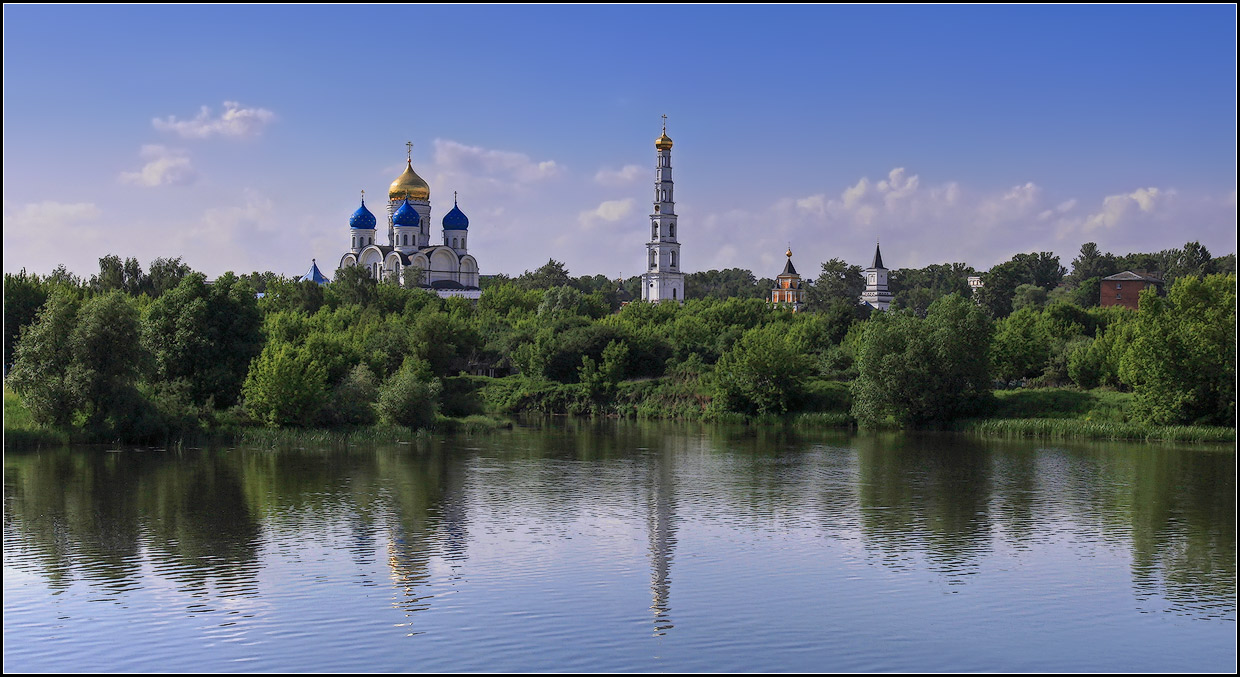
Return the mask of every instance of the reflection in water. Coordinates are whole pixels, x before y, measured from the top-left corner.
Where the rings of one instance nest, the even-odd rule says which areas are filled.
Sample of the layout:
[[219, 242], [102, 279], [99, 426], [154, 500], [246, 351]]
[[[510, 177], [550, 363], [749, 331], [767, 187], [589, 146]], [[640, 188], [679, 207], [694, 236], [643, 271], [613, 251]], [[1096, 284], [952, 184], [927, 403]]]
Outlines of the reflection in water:
[[[806, 606], [834, 606], [833, 614], [865, 618], [874, 600], [917, 573], [965, 594], [983, 589], [996, 606], [1054, 628], [1067, 604], [1073, 622], [1120, 627], [1140, 646], [1155, 646], [1172, 629], [1133, 622], [1126, 613], [1234, 623], [1236, 613], [1235, 454], [1128, 444], [1045, 445], [940, 435], [813, 436], [780, 430], [619, 422], [573, 422], [479, 438], [428, 440], [409, 445], [273, 452], [253, 449], [166, 451], [79, 449], [5, 454], [6, 663], [15, 668], [236, 668], [238, 664], [123, 663], [108, 630], [151, 623], [146, 642], [166, 641], [169, 662], [195, 642], [232, 647], [238, 661], [274, 654], [263, 643], [295, 645], [307, 661], [261, 665], [266, 669], [486, 670], [491, 664], [464, 661], [466, 655], [552, 656], [581, 640], [563, 619], [590, 618], [611, 626], [576, 628], [581, 635], [612, 637], [618, 656], [645, 656], [640, 645], [625, 648], [627, 619], [671, 649], [708, 633], [739, 641], [705, 600], [726, 601], [738, 580], [771, 588], [773, 609], [788, 598], [790, 619]], [[406, 654], [409, 646], [382, 644], [395, 625], [400, 637], [437, 635], [442, 663], [330, 663], [340, 656]], [[344, 637], [377, 644], [362, 652], [321, 640], [312, 621], [369, 630]], [[671, 669], [672, 665], [616, 662], [580, 665], [622, 671]], [[749, 630], [773, 647], [797, 632], [775, 626]], [[923, 664], [860, 662], [812, 666], [903, 670]], [[833, 655], [840, 659], [865, 643], [841, 637]], [[101, 663], [68, 667], [59, 656], [97, 656]], [[985, 634], [1004, 622], [973, 608]], [[533, 662], [492, 664], [531, 671], [555, 667]], [[1011, 667], [1065, 670], [1074, 665], [1034, 662]], [[678, 594], [674, 625], [670, 602], [674, 559]], [[737, 669], [783, 666], [755, 657]], [[929, 598], [897, 613], [942, 607]], [[67, 628], [39, 652], [50, 626]], [[206, 637], [204, 627], [227, 628], [230, 634]], [[770, 571], [752, 564], [772, 553]], [[701, 663], [681, 667], [708, 671], [717, 665]], [[650, 600], [638, 619], [633, 602]], [[132, 606], [135, 617], [110, 617]], [[1044, 596], [1048, 583], [1066, 592]], [[105, 646], [73, 644], [94, 637]]]
[[674, 451], [669, 449], [651, 454], [649, 460], [654, 466], [650, 471], [647, 487], [647, 526], [651, 575], [651, 608], [654, 612], [655, 635], [661, 635], [674, 627], [669, 615], [670, 579], [670, 568], [676, 541], [674, 517], [675, 513], [674, 480]]
[[989, 455], [984, 446], [970, 439], [954, 436], [946, 446], [942, 437], [888, 434], [857, 438], [855, 445], [859, 461], [860, 485], [860, 521], [867, 545], [881, 554], [881, 562], [894, 567], [914, 566], [913, 553], [923, 553], [927, 558], [931, 569], [942, 573], [950, 583], [963, 583], [966, 577], [976, 573], [980, 561], [991, 548], [991, 518], [988, 508], [991, 485]]

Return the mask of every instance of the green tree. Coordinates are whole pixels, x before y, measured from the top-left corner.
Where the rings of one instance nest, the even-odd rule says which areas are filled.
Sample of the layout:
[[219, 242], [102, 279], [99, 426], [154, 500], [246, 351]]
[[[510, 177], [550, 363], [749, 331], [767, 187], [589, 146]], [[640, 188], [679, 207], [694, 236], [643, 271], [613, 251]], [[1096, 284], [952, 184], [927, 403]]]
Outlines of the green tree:
[[201, 405], [211, 401], [217, 406], [226, 407], [236, 403], [251, 360], [262, 349], [261, 320], [252, 289], [247, 282], [228, 272], [208, 286], [202, 273], [191, 273], [177, 287], [154, 300], [148, 310], [142, 333], [143, 343], [153, 356], [156, 380], [166, 382], [182, 379], [189, 383], [193, 401]]
[[326, 286], [325, 293], [326, 298], [333, 308], [343, 305], [352, 305], [369, 306], [374, 303], [377, 297], [376, 282], [361, 265], [353, 265], [343, 267], [337, 270], [333, 281]]
[[625, 361], [628, 355], [628, 347], [624, 342], [613, 340], [604, 348], [601, 365], [587, 355], [582, 355], [582, 364], [579, 370], [579, 378], [593, 402], [600, 404], [611, 400], [615, 394], [616, 388], [626, 369]]
[[990, 322], [982, 310], [959, 295], [952, 294], [937, 301], [931, 306], [924, 321], [909, 313], [883, 313], [872, 318], [861, 336], [857, 350], [858, 377], [853, 384], [853, 414], [863, 425], [872, 425], [890, 419], [904, 426], [946, 422], [977, 413], [988, 396], [990, 389], [989, 360]]
[[1155, 424], [1184, 424], [1235, 425], [1236, 279], [1234, 275], [1210, 275], [1203, 278], [1185, 275], [1173, 285], [1167, 298], [1160, 298], [1151, 288], [1142, 292], [1134, 330], [1136, 334], [1120, 362], [1120, 377], [1132, 386], [1134, 393], [1133, 416], [1139, 420]]
[[376, 413], [374, 407], [378, 394], [378, 380], [370, 369], [365, 364], [359, 363], [349, 372], [343, 380], [332, 389], [331, 394], [323, 408], [322, 421], [330, 425], [364, 425], [374, 423], [376, 419]]
[[157, 297], [178, 286], [184, 278], [193, 272], [187, 264], [183, 263], [180, 257], [170, 259], [164, 258], [156, 258], [149, 266], [149, 273], [146, 277], [148, 282], [148, 293]]
[[6, 367], [13, 363], [15, 346], [21, 329], [34, 321], [40, 307], [46, 302], [48, 295], [48, 286], [37, 275], [28, 274], [24, 268], [17, 275], [6, 273], [4, 277], [3, 293], [4, 313], [4, 363]]
[[[1069, 286], [1075, 288], [1091, 278], [1100, 278], [1109, 276], [1117, 273], [1115, 257], [1109, 253], [1102, 253], [1094, 242], [1088, 242], [1082, 245], [1079, 255], [1072, 262], [1072, 270], [1067, 280]], [[1095, 294], [1092, 305], [1097, 305], [1097, 298]]]
[[1023, 253], [1015, 255], [1011, 260], [1024, 268], [1024, 281], [1043, 288], [1048, 291], [1058, 285], [1062, 280], [1067, 271], [1060, 263], [1058, 256], [1051, 252], [1040, 252], [1036, 253]]
[[513, 284], [523, 289], [550, 289], [555, 287], [570, 286], [572, 281], [564, 263], [550, 259], [547, 263], [532, 272], [527, 271], [513, 280]]
[[1026, 266], [1014, 261], [1008, 261], [994, 267], [981, 276], [983, 285], [977, 292], [977, 303], [986, 310], [992, 318], [1000, 319], [1012, 313], [1012, 300], [1017, 287], [1028, 282]]
[[326, 374], [324, 368], [310, 357], [307, 351], [286, 343], [269, 342], [251, 365], [243, 389], [245, 407], [255, 419], [273, 427], [286, 426], [304, 426], [313, 424], [326, 396]]
[[787, 329], [783, 324], [769, 324], [746, 331], [734, 345], [719, 360], [715, 369], [717, 384], [716, 397], [726, 410], [749, 414], [765, 415], [786, 413], [792, 404], [803, 396], [806, 378], [812, 368], [812, 362], [802, 346], [790, 339]]
[[837, 257], [821, 264], [821, 273], [806, 290], [806, 307], [811, 310], [824, 310], [834, 303], [846, 303], [854, 306], [858, 305], [859, 298], [866, 285], [861, 266], [849, 264]]
[[414, 428], [427, 428], [433, 425], [439, 404], [438, 399], [442, 388], [440, 380], [428, 377], [424, 364], [420, 367], [413, 361], [409, 361], [396, 373], [384, 381], [379, 390], [376, 408], [382, 422]]
[[1046, 304], [1048, 296], [1047, 290], [1041, 286], [1030, 284], [1021, 284], [1015, 290], [1013, 296], [1012, 305], [1013, 311], [1017, 311], [1023, 308], [1039, 309]]
[[79, 310], [70, 339], [69, 350], [72, 357], [68, 366], [67, 377], [79, 405], [87, 415], [87, 427], [101, 429], [107, 417], [115, 412], [118, 405], [129, 396], [146, 356], [141, 346], [138, 313], [132, 301], [118, 290], [86, 300]]
[[412, 289], [419, 288], [424, 282], [425, 272], [420, 265], [410, 265], [404, 267], [402, 271], [402, 286], [408, 289]]
[[35, 320], [23, 329], [15, 350], [14, 366], [7, 381], [23, 398], [35, 421], [42, 424], [62, 426], [69, 423], [78, 407], [78, 394], [70, 378], [68, 367], [73, 359], [71, 337], [77, 321], [79, 301], [66, 290], [58, 290], [52, 294], [38, 312]]

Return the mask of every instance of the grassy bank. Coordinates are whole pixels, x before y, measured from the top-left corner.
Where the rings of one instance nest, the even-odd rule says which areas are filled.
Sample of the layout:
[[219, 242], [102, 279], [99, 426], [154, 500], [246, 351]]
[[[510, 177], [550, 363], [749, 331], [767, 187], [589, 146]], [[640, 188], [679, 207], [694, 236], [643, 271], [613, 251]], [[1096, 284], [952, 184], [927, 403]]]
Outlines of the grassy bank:
[[[378, 425], [336, 429], [296, 428], [272, 428], [254, 425], [232, 425], [208, 430], [192, 429], [168, 436], [159, 446], [187, 445], [200, 446], [215, 444], [241, 445], [275, 448], [312, 445], [346, 445], [407, 442], [427, 438], [431, 433], [478, 434], [512, 428], [512, 421], [504, 417], [480, 413], [472, 413], [459, 416], [438, 416], [430, 430], [415, 430], [407, 427]], [[35, 422], [18, 394], [4, 388], [4, 448], [22, 450], [61, 446], [73, 443], [100, 442], [91, 439], [82, 431], [76, 428], [60, 429], [43, 426]]]

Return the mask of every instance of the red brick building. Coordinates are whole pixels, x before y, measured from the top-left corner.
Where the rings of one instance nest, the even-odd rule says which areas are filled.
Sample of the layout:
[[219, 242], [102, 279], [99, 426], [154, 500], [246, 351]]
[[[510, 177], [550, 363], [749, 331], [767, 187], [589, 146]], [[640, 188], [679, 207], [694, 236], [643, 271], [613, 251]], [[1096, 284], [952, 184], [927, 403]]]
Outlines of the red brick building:
[[1138, 309], [1138, 304], [1140, 292], [1147, 287], [1159, 288], [1164, 283], [1161, 279], [1147, 275], [1130, 271], [1125, 271], [1114, 275], [1103, 278], [1101, 282], [1099, 305], [1103, 307], [1114, 306], [1123, 306], [1134, 310]]

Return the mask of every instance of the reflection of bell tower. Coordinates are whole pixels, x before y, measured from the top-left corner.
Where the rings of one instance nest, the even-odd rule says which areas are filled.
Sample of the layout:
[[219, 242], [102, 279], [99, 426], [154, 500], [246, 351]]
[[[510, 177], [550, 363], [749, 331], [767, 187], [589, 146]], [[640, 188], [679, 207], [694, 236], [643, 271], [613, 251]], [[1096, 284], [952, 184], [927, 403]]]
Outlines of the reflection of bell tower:
[[648, 540], [650, 544], [652, 609], [654, 613], [655, 635], [662, 635], [674, 626], [669, 615], [670, 579], [670, 567], [676, 542], [674, 521], [675, 507], [673, 486], [674, 482], [672, 463], [673, 450], [665, 450], [653, 461], [654, 467], [648, 484], [647, 513]]

